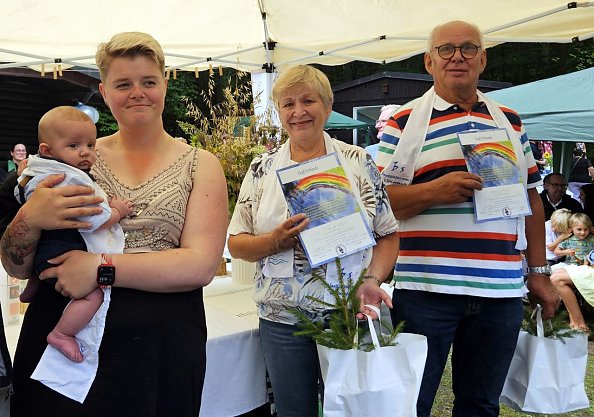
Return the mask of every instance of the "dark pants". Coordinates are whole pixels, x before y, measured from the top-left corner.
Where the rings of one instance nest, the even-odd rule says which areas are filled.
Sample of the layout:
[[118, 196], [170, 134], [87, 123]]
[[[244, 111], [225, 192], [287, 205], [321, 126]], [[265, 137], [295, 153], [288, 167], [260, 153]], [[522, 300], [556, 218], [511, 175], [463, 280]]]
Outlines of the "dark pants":
[[455, 396], [452, 417], [496, 417], [499, 413], [499, 398], [515, 348], [523, 315], [523, 308], [521, 298], [489, 298], [433, 293], [423, 291], [401, 290], [395, 289], [393, 295], [392, 320], [395, 324], [405, 320], [405, 332], [421, 334], [428, 338], [428, 356], [424, 372], [417, 408], [418, 417], [429, 417], [433, 403], [450, 350], [452, 346], [452, 369], [453, 391]]

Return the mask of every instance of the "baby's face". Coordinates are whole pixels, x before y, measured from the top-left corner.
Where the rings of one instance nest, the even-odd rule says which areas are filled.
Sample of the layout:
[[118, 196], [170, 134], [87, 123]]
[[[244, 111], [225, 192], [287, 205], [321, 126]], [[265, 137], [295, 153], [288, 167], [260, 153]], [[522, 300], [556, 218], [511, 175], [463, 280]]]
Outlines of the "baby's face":
[[54, 132], [56, 136], [50, 141], [51, 151], [50, 149], [51, 156], [79, 169], [84, 170], [90, 169], [96, 160], [95, 143], [96, 145], [96, 129], [93, 123], [89, 122], [75, 121], [60, 121], [61, 126]]

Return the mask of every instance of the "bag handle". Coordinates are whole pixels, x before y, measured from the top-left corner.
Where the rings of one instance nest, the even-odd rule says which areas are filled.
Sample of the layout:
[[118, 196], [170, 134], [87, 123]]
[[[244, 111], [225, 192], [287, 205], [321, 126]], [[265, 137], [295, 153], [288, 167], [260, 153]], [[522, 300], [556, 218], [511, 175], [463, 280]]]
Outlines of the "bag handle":
[[[542, 306], [539, 304], [537, 304], [531, 315], [531, 320], [536, 314], [536, 319], [537, 337], [541, 338], [545, 338], [544, 331], [544, 326], [542, 318]], [[552, 324], [549, 319], [549, 321], [548, 321], [552, 329]]]
[[[365, 314], [368, 324], [371, 338], [375, 349], [379, 349], [381, 347], [379, 341], [375, 328], [373, 321], [370, 315]], [[380, 330], [380, 334], [382, 334], [381, 325], [381, 317], [380, 310], [377, 306], [367, 304], [364, 306], [370, 309], [376, 313], [380, 322], [379, 326]]]

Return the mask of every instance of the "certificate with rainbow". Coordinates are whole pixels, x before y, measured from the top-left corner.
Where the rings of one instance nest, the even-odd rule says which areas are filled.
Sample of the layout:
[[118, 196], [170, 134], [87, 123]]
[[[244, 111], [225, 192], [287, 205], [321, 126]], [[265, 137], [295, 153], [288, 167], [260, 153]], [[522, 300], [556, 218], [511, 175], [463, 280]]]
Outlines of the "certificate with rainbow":
[[474, 193], [475, 216], [477, 221], [483, 221], [515, 217], [531, 214], [527, 192], [523, 184], [523, 175], [527, 174], [521, 172], [518, 163], [518, 159], [512, 143], [505, 129], [488, 129], [486, 130], [475, 130], [458, 133], [466, 163], [469, 172], [479, 175], [483, 181], [483, 189]]
[[357, 252], [376, 244], [361, 205], [353, 192], [353, 188], [336, 154], [332, 153], [316, 159], [277, 170], [277, 175], [291, 214], [305, 213], [310, 221], [309, 225], [299, 236], [309, 262], [314, 267]]

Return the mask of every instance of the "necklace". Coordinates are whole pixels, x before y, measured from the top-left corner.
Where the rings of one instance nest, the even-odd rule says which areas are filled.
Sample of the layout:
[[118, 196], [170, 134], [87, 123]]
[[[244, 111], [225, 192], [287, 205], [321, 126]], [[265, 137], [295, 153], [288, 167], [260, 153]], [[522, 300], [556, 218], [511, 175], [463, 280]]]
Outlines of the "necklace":
[[[314, 153], [303, 157], [295, 158], [292, 156], [296, 153], [291, 149], [291, 151], [292, 159], [295, 160], [298, 162], [302, 162], [310, 160], [324, 153], [326, 149], [325, 147], [325, 143], [324, 143], [321, 148]], [[301, 161], [296, 160], [299, 159]], [[297, 155], [300, 156], [302, 155]]]

